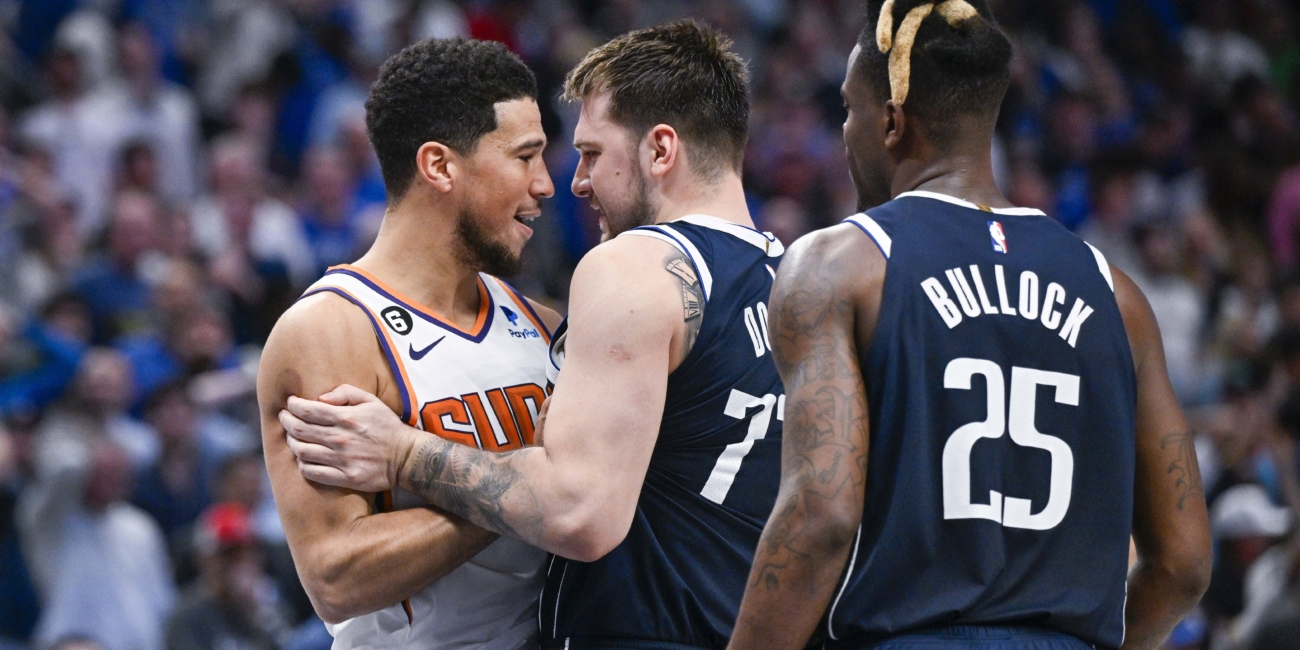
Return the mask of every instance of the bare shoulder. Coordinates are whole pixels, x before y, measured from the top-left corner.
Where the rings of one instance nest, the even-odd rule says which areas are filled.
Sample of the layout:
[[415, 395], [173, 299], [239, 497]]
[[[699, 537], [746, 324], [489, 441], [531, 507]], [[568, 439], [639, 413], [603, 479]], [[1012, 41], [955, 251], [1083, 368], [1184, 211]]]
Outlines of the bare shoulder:
[[570, 294], [569, 347], [583, 340], [638, 341], [657, 350], [662, 342], [669, 341], [670, 366], [675, 367], [692, 347], [700, 328], [705, 307], [703, 290], [693, 264], [674, 246], [654, 238], [634, 236], [615, 238], [596, 247], [583, 258], [574, 273]]
[[297, 301], [277, 321], [264, 348], [258, 371], [258, 393], [263, 412], [277, 413], [289, 395], [315, 398], [342, 383], [349, 383], [378, 394], [382, 389], [379, 371], [387, 372], [372, 325], [365, 312], [345, 299], [332, 293], [320, 293]]
[[1159, 330], [1152, 308], [1141, 290], [1131, 278], [1114, 266], [1111, 266], [1115, 295], [1129, 342], [1132, 357], [1139, 370], [1149, 354], [1157, 353], [1163, 356], [1163, 347]]
[[575, 281], [596, 279], [605, 277], [628, 278], [635, 277], [649, 268], [659, 268], [665, 255], [680, 253], [674, 246], [656, 238], [637, 236], [620, 236], [598, 245], [586, 254], [579, 263], [574, 274]]
[[778, 276], [792, 282], [831, 281], [835, 287], [841, 290], [878, 286], [883, 283], [886, 267], [886, 260], [878, 247], [853, 224], [843, 223], [807, 234], [792, 244], [783, 257]]
[[781, 262], [772, 295], [773, 328], [779, 338], [800, 336], [830, 326], [848, 326], [854, 328], [859, 349], [866, 349], [871, 339], [879, 309], [886, 269], [886, 260], [875, 243], [852, 224], [840, 224], [805, 235], [789, 247]]
[[[632, 236], [616, 238], [601, 244], [587, 253], [578, 264], [572, 279], [570, 300], [571, 314], [590, 300], [623, 303], [644, 301], [650, 296], [676, 295], [675, 288], [681, 280], [678, 267], [672, 260], [685, 257], [677, 248], [663, 241], [647, 237]], [[698, 282], [690, 262], [686, 261], [685, 266], [690, 267], [690, 281]]]

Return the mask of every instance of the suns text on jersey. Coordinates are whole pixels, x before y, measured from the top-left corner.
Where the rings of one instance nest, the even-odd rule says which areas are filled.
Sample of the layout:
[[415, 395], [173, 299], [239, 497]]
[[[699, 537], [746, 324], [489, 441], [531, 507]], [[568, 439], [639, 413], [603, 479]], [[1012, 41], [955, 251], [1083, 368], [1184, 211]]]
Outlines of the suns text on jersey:
[[[1048, 283], [1043, 293], [1039, 293], [1040, 279], [1035, 272], [1027, 270], [1021, 272], [1018, 284], [1017, 300], [1014, 307], [1010, 298], [1003, 265], [994, 265], [992, 271], [994, 290], [990, 291], [978, 264], [968, 266], [970, 280], [962, 267], [947, 269], [944, 274], [956, 298], [954, 303], [943, 283], [937, 277], [929, 277], [919, 284], [949, 329], [957, 327], [966, 317], [975, 318], [984, 315], [1016, 316], [1032, 321], [1036, 320], [1049, 330], [1058, 331], [1059, 337], [1075, 348], [1081, 327], [1094, 311], [1082, 298], [1076, 297], [1068, 313], [1062, 310], [1068, 296], [1066, 289], [1056, 281]], [[995, 295], [999, 302], [995, 306], [989, 297]]]

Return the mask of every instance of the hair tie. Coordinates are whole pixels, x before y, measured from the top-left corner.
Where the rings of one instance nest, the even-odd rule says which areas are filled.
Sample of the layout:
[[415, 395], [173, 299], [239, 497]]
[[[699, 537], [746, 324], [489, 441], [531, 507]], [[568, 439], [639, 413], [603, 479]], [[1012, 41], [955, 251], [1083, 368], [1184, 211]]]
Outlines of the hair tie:
[[978, 12], [965, 0], [946, 0], [941, 3], [930, 3], [919, 5], [908, 12], [899, 26], [896, 34], [893, 33], [893, 10], [894, 0], [884, 0], [876, 29], [877, 45], [881, 52], [889, 54], [888, 68], [892, 100], [898, 105], [904, 104], [910, 89], [910, 55], [919, 28], [924, 19], [936, 10], [950, 26], [956, 27], [960, 22], [978, 17]]

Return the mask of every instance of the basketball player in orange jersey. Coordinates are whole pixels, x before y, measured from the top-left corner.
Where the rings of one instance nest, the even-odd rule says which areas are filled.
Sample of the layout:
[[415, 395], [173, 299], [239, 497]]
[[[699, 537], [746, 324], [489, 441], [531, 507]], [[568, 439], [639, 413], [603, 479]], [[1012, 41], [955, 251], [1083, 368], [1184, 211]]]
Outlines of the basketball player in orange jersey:
[[374, 491], [398, 485], [489, 529], [553, 552], [539, 606], [542, 649], [722, 648], [730, 634], [758, 537], [778, 490], [783, 393], [767, 340], [767, 300], [784, 248], [773, 236], [753, 230], [740, 180], [749, 110], [744, 64], [721, 33], [691, 22], [677, 22], [628, 33], [589, 52], [566, 79], [566, 96], [583, 104], [573, 140], [581, 156], [571, 190], [600, 210], [608, 240], [586, 255], [573, 274], [567, 331], [553, 345], [556, 379], [545, 428], [544, 446], [493, 454], [449, 442], [446, 434], [410, 428], [362, 389], [344, 386], [321, 400], [291, 399], [282, 417], [304, 476], [314, 481]]
[[532, 72], [500, 44], [452, 38], [415, 43], [386, 62], [367, 100], [367, 127], [383, 172], [389, 203], [375, 244], [355, 264], [332, 268], [277, 322], [263, 354], [257, 383], [266, 459], [278, 507], [298, 571], [316, 609], [335, 637], [334, 648], [444, 648], [469, 645], [504, 650], [536, 645], [536, 602], [542, 587], [544, 552], [516, 540], [503, 539], [401, 492], [375, 495], [308, 482], [302, 477], [277, 417], [290, 395], [318, 397], [342, 383], [366, 388], [405, 420], [465, 444], [496, 452], [532, 443], [534, 424], [545, 398], [547, 346], [558, 315], [528, 301], [493, 276], [516, 274], [521, 250], [533, 232], [525, 223], [540, 214], [539, 200], [554, 192], [541, 155], [545, 144]]

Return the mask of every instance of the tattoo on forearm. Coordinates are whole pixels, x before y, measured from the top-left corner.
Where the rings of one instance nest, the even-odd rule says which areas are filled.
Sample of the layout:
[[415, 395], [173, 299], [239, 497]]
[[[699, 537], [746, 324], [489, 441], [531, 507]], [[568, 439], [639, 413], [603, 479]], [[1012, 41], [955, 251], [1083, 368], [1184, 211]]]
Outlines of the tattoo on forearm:
[[[503, 535], [535, 543], [541, 532], [542, 519], [535, 495], [525, 476], [514, 466], [515, 456], [523, 450], [500, 453], [486, 453], [432, 437], [420, 447], [406, 474], [406, 486], [411, 492], [484, 528]], [[507, 516], [507, 499], [511, 505], [511, 514]]]
[[1194, 442], [1194, 435], [1190, 432], [1177, 432], [1166, 435], [1161, 440], [1161, 450], [1173, 449], [1175, 457], [1167, 466], [1166, 473], [1174, 482], [1175, 488], [1179, 490], [1177, 509], [1182, 510], [1188, 498], [1194, 496], [1205, 498], [1196, 457]]
[[701, 328], [705, 303], [703, 289], [694, 266], [690, 260], [678, 250], [673, 250], [663, 261], [664, 269], [679, 280], [683, 307], [683, 316], [686, 327], [686, 336], [684, 340], [684, 349], [690, 352]]

